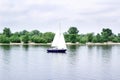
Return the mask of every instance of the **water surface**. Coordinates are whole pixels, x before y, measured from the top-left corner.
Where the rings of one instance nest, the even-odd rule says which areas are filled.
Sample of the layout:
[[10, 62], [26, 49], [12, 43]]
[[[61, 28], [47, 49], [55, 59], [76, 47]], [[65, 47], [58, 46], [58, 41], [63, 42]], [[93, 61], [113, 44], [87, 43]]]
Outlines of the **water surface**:
[[0, 80], [120, 80], [120, 46], [68, 46], [68, 49], [66, 54], [57, 53], [47, 53], [46, 51], [49, 46], [0, 46]]

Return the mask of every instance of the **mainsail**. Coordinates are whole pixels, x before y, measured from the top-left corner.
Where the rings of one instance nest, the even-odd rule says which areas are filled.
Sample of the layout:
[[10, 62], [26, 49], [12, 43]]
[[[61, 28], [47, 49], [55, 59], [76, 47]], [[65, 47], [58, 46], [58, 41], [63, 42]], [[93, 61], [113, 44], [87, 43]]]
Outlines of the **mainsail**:
[[56, 33], [53, 41], [51, 46], [54, 47], [58, 48], [59, 49], [67, 49], [65, 42], [64, 37], [62, 33]]

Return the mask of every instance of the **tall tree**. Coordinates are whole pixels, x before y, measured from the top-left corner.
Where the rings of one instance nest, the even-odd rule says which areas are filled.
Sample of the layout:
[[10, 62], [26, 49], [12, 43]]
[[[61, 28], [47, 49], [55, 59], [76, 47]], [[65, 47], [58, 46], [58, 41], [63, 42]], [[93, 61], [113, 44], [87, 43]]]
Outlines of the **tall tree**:
[[24, 43], [28, 43], [29, 41], [29, 36], [27, 32], [26, 34], [22, 36], [22, 40]]
[[114, 35], [113, 34], [111, 29], [107, 28], [105, 29], [104, 27], [101, 33], [102, 37], [102, 38], [104, 42], [111, 41], [110, 38], [110, 36]]
[[34, 35], [38, 35], [43, 34], [39, 32], [41, 31], [35, 30], [34, 30], [30, 32], [31, 37], [32, 36]]
[[71, 34], [70, 37], [70, 42], [75, 43], [77, 40], [77, 38], [75, 34]]
[[103, 42], [101, 38], [101, 35], [99, 33], [96, 35], [97, 41], [98, 42]]
[[69, 34], [78, 34], [79, 30], [75, 27], [70, 27], [68, 31]]
[[94, 34], [95, 33], [89, 33], [87, 34], [88, 40], [88, 42], [92, 42], [92, 41]]
[[70, 27], [68, 31], [68, 34], [70, 34], [65, 36], [65, 37], [68, 36], [69, 39], [66, 38], [66, 40], [71, 41], [69, 42], [75, 43], [77, 41], [77, 37], [79, 30], [75, 27]]
[[20, 32], [20, 35], [25, 35], [29, 33], [27, 30], [24, 30]]
[[6, 28], [6, 26], [3, 30], [3, 35], [7, 36], [5, 37], [10, 37], [11, 36], [11, 32], [10, 28]]

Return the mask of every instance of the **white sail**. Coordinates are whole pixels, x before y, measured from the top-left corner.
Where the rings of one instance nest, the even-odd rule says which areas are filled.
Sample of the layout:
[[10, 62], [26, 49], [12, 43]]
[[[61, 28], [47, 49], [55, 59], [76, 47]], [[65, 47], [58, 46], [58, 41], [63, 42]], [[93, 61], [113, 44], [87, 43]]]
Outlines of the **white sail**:
[[59, 49], [66, 49], [66, 46], [63, 34], [60, 34], [58, 46]]
[[67, 49], [65, 42], [64, 37], [62, 33], [57, 34], [59, 33], [57, 33], [54, 38], [53, 42], [52, 43], [52, 47], [55, 47], [59, 49]]
[[51, 46], [53, 47], [57, 47], [58, 41], [59, 39], [59, 35], [60, 34], [56, 33]]

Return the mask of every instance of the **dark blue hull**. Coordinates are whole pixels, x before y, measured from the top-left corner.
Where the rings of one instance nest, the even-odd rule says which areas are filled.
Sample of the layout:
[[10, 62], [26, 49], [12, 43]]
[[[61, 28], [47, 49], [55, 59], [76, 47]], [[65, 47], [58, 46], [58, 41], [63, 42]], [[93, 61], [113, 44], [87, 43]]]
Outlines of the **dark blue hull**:
[[50, 53], [65, 53], [66, 51], [66, 49], [48, 49], [47, 52]]

